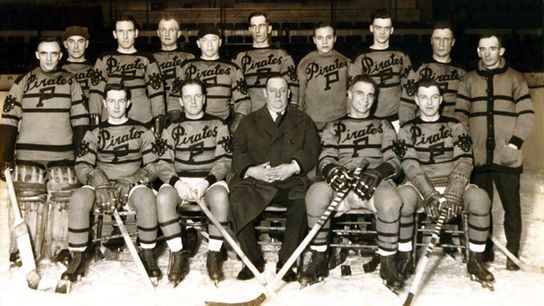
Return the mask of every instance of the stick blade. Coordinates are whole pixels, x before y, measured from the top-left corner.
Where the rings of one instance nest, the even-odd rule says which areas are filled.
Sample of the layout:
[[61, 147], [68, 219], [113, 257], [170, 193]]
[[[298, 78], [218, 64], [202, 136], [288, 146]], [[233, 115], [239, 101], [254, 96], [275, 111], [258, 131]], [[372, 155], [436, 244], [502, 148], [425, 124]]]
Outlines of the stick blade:
[[411, 292], [409, 292], [403, 304], [401, 305], [406, 306], [410, 306], [413, 300], [414, 294]]
[[211, 306], [260, 306], [266, 299], [266, 295], [262, 292], [259, 296], [254, 299], [248, 301], [242, 302], [237, 302], [231, 303], [227, 302], [207, 301], [205, 301], [205, 304]]

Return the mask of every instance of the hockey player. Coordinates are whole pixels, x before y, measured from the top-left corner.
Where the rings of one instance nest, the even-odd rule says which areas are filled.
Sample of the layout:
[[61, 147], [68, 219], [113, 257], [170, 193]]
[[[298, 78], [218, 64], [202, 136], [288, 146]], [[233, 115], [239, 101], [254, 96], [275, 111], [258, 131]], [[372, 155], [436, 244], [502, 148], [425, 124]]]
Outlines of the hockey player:
[[249, 26], [249, 31], [252, 35], [253, 41], [252, 49], [238, 53], [233, 61], [241, 68], [248, 85], [248, 89], [251, 101], [251, 112], [256, 111], [266, 104], [266, 97], [264, 93], [265, 87], [265, 81], [274, 73], [281, 73], [288, 83], [291, 94], [289, 100], [291, 104], [297, 104], [299, 88], [296, 72], [296, 67], [292, 58], [284, 49], [270, 47], [270, 36], [272, 31], [272, 27], [266, 13], [262, 12], [253, 12], [248, 16]]
[[168, 99], [172, 88], [172, 84], [176, 76], [175, 71], [177, 67], [182, 65], [184, 61], [194, 58], [194, 55], [180, 50], [177, 41], [181, 35], [180, 26], [177, 20], [172, 16], [163, 16], [158, 23], [157, 35], [159, 36], [161, 44], [161, 50], [153, 54], [159, 66], [164, 84], [165, 95], [167, 103], [167, 114], [169, 122], [178, 122], [182, 114], [182, 110], [180, 104], [176, 99], [172, 100]]
[[154, 259], [153, 250], [156, 243], [158, 222], [155, 196], [149, 185], [156, 179], [154, 164], [157, 158], [155, 152], [156, 145], [154, 134], [141, 123], [128, 118], [126, 112], [131, 105], [131, 92], [123, 83], [117, 84], [106, 84], [104, 91], [106, 96], [102, 103], [108, 114], [108, 119], [86, 133], [77, 156], [75, 168], [78, 179], [84, 186], [73, 193], [70, 199], [68, 240], [73, 259], [59, 280], [58, 289], [68, 287], [86, 273], [87, 255], [85, 251], [89, 243], [90, 216], [94, 209], [106, 213], [122, 208], [136, 210], [136, 215], [141, 259], [151, 279], [161, 278], [161, 272]]
[[416, 113], [418, 108], [414, 101], [415, 90], [415, 86], [418, 80], [423, 79], [432, 79], [439, 83], [443, 96], [441, 115], [449, 117], [453, 117], [455, 108], [459, 80], [466, 72], [462, 66], [452, 61], [451, 54], [451, 50], [455, 43], [454, 29], [448, 22], [439, 22], [434, 24], [431, 37], [432, 57], [414, 66], [408, 75], [407, 79], [402, 89], [402, 94], [400, 99], [399, 114], [399, 119], [401, 124], [416, 118]]
[[[395, 131], [389, 121], [372, 116], [373, 107], [378, 92], [376, 83], [368, 76], [360, 75], [354, 77], [348, 92], [349, 108], [347, 116], [327, 124], [322, 135], [323, 150], [320, 155], [318, 167], [326, 180], [312, 184], [306, 195], [306, 203], [308, 226], [313, 227], [327, 208], [333, 198], [334, 193], [340, 191], [341, 182], [347, 185], [351, 184], [350, 177], [354, 176], [352, 172], [365, 160], [369, 166], [353, 179], [359, 180], [357, 187], [350, 191], [338, 208], [338, 213], [343, 213], [353, 208], [366, 208], [375, 212], [378, 247], [381, 262], [380, 275], [386, 286], [396, 292], [403, 286], [403, 280], [397, 272], [394, 259], [397, 248], [400, 212], [402, 202], [391, 179], [400, 172], [400, 162], [392, 148], [392, 144], [397, 139]], [[299, 282], [304, 286], [315, 282], [328, 275], [329, 254], [327, 244], [330, 221], [327, 221], [311, 243], [312, 257], [310, 262], [299, 278]]]
[[350, 67], [350, 78], [359, 74], [371, 76], [378, 85], [380, 94], [377, 100], [376, 117], [388, 119], [398, 131], [399, 126], [398, 119], [399, 104], [401, 93], [401, 89], [411, 68], [411, 62], [409, 56], [404, 52], [390, 45], [390, 37], [393, 33], [394, 29], [391, 16], [386, 10], [380, 9], [372, 15], [372, 23], [369, 28], [371, 33], [373, 33], [373, 44], [359, 55], [355, 59]]
[[[61, 251], [66, 249], [67, 212], [66, 204], [58, 199], [69, 196], [70, 190], [79, 187], [73, 168], [75, 153], [89, 125], [89, 114], [84, 104], [81, 88], [72, 74], [59, 68], [58, 64], [62, 56], [61, 45], [57, 38], [40, 38], [35, 55], [39, 62], [39, 66], [18, 78], [12, 86], [4, 102], [0, 128], [0, 168], [2, 175], [6, 166], [14, 166], [14, 178], [17, 194], [21, 196], [40, 196], [44, 201], [21, 203], [21, 208], [29, 225], [36, 257], [42, 257], [42, 252], [51, 260], [64, 259], [64, 254], [70, 254]], [[46, 192], [50, 209], [45, 205]], [[48, 209], [52, 214], [48, 216]], [[48, 220], [46, 225], [43, 220]]]
[[[233, 170], [235, 174], [230, 183], [230, 217], [241, 248], [256, 267], [262, 272], [265, 263], [255, 237], [254, 222], [265, 208], [273, 202], [287, 207], [286, 233], [278, 256], [277, 273], [302, 240], [306, 229], [306, 215], [304, 196], [308, 183], [306, 173], [315, 166], [319, 152], [319, 138], [313, 122], [309, 116], [293, 107], [288, 107], [288, 97], [289, 93], [287, 80], [279, 73], [275, 73], [265, 82], [267, 102], [265, 106], [243, 119], [233, 139]], [[236, 277], [243, 280], [255, 277], [249, 269], [245, 266]], [[294, 281], [298, 278], [292, 268], [281, 278], [285, 281]]]
[[91, 80], [89, 103], [89, 107], [91, 115], [107, 118], [107, 114], [103, 110], [104, 89], [108, 83], [118, 83], [123, 82], [131, 92], [132, 106], [128, 116], [132, 119], [142, 123], [148, 127], [152, 126], [154, 121], [165, 121], [165, 107], [163, 83], [158, 65], [152, 55], [143, 52], [137, 51], [134, 45], [139, 33], [136, 22], [131, 15], [123, 15], [116, 20], [113, 36], [117, 41], [117, 51], [103, 53], [97, 60], [94, 67], [94, 74]]
[[201, 55], [199, 59], [194, 59], [186, 61], [181, 67], [176, 67], [176, 77], [170, 97], [169, 105], [175, 103], [181, 96], [180, 85], [182, 80], [194, 78], [199, 79], [206, 85], [207, 97], [206, 113], [220, 118], [228, 123], [231, 132], [235, 131], [240, 122], [240, 120], [248, 114], [250, 110], [250, 103], [247, 86], [243, 73], [237, 65], [231, 62], [220, 59], [219, 49], [222, 43], [218, 29], [213, 25], [203, 25], [199, 28], [197, 44], [201, 51]]
[[[517, 256], [519, 252], [522, 224], [520, 201], [520, 176], [523, 158], [520, 148], [533, 129], [535, 116], [527, 84], [522, 74], [508, 66], [503, 57], [505, 50], [501, 44], [501, 40], [495, 35], [483, 35], [479, 41], [477, 52], [480, 58], [477, 69], [466, 74], [459, 83], [458, 98], [456, 104], [455, 116], [466, 126], [470, 127], [470, 134], [473, 140], [474, 160], [475, 165], [473, 183], [486, 190], [490, 198], [493, 199], [493, 181], [496, 186], [505, 212], [504, 221], [504, 227], [507, 240], [507, 249]], [[486, 261], [493, 261], [494, 255], [491, 241], [488, 240], [486, 251]], [[517, 270], [520, 268], [508, 258], [506, 266], [508, 270]]]
[[[204, 83], [197, 79], [185, 79], [181, 85], [181, 100], [184, 112], [179, 123], [172, 124], [163, 132], [164, 148], [159, 155], [158, 169], [160, 178], [166, 183], [160, 187], [157, 199], [159, 223], [171, 252], [171, 262], [168, 274], [169, 280], [176, 285], [182, 280], [189, 271], [188, 255], [182, 244], [181, 235], [181, 230], [176, 211], [176, 206], [181, 205], [185, 202], [192, 202], [204, 197], [215, 217], [223, 224], [227, 225], [228, 205], [228, 187], [224, 179], [230, 170], [232, 157], [231, 139], [227, 126], [218, 118], [204, 112], [206, 101], [206, 89]], [[219, 231], [214, 225], [210, 224], [208, 228], [210, 237], [208, 245], [208, 252], [206, 265], [210, 279], [216, 283], [224, 279], [224, 274], [222, 270], [223, 256], [222, 247], [223, 239]]]
[[422, 79], [417, 83], [414, 99], [419, 108], [420, 116], [404, 124], [399, 131], [399, 140], [394, 146], [397, 154], [402, 160], [402, 166], [409, 181], [398, 189], [403, 201], [401, 213], [398, 260], [400, 272], [406, 277], [413, 272], [412, 241], [414, 230], [414, 214], [422, 205], [429, 216], [437, 220], [443, 208], [447, 210], [447, 220], [458, 215], [464, 210], [468, 212], [468, 224], [469, 256], [466, 268], [472, 279], [480, 282], [486, 286], [492, 287], [494, 277], [485, 267], [482, 261], [482, 255], [484, 250], [490, 224], [490, 201], [485, 191], [474, 185], [468, 183], [473, 166], [472, 157], [471, 139], [463, 125], [454, 119], [441, 116], [438, 110], [443, 100], [438, 81]]
[[323, 130], [326, 123], [343, 117], [347, 113], [346, 92], [348, 85], [348, 65], [351, 61], [334, 49], [334, 44], [336, 40], [336, 35], [334, 27], [328, 23], [321, 22], [315, 25], [313, 41], [317, 50], [311, 52], [302, 59], [297, 68], [297, 74], [299, 82], [299, 99], [298, 104], [301, 110], [305, 111], [312, 119], [316, 124], [319, 131]]
[[76, 26], [71, 26], [66, 28], [62, 35], [64, 46], [68, 54], [66, 62], [61, 68], [70, 72], [71, 72], [79, 83], [82, 89], [84, 97], [85, 105], [88, 105], [89, 89], [90, 84], [93, 73], [93, 67], [87, 60], [85, 56], [85, 52], [88, 47], [90, 38], [88, 30], [86, 27]]

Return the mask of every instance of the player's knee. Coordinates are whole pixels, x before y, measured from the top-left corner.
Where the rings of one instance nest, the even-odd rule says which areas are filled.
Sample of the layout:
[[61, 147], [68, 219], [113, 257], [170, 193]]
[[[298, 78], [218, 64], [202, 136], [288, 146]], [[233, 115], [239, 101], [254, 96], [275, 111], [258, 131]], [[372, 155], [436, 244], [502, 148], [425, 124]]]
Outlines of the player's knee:
[[131, 192], [129, 200], [136, 209], [142, 209], [150, 207], [155, 209], [156, 205], [156, 199], [154, 194], [152, 190], [148, 187], [140, 185], [135, 187]]
[[174, 206], [176, 204], [176, 200], [177, 194], [174, 188], [170, 187], [164, 187], [160, 188], [158, 193], [156, 197], [156, 202], [158, 209], [160, 209], [166, 207]]
[[375, 204], [376, 202], [381, 207], [375, 207], [379, 210], [386, 211], [390, 213], [398, 214], [401, 208], [402, 204], [402, 200], [397, 190], [396, 186], [392, 183], [388, 181], [382, 181], [376, 190], [374, 197]]
[[418, 200], [418, 195], [416, 191], [411, 187], [407, 186], [403, 186], [398, 189], [398, 193], [400, 197], [402, 202], [401, 211], [401, 215], [404, 216], [409, 216], [413, 215], [416, 210], [416, 208]]
[[475, 187], [468, 187], [464, 194], [465, 200], [468, 204], [469, 212], [478, 215], [484, 215], [489, 213], [491, 208], [491, 203], [488, 194], [482, 189]]
[[220, 186], [213, 186], [206, 194], [207, 203], [209, 206], [211, 211], [213, 212], [226, 211], [228, 204], [228, 191], [224, 187]]
[[306, 207], [308, 214], [313, 215], [321, 215], [331, 201], [333, 195], [333, 191], [327, 183], [323, 182], [317, 182], [312, 184], [308, 190], [305, 197]]
[[71, 195], [69, 203], [69, 209], [77, 211], [89, 211], [92, 209], [95, 197], [94, 189], [84, 187], [76, 190]]

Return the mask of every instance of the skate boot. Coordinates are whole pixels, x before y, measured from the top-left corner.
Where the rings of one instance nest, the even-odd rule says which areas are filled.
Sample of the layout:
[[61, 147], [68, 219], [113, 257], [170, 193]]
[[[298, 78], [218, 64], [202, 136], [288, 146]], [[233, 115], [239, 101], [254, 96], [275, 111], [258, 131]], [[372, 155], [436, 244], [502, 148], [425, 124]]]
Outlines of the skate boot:
[[328, 264], [329, 260], [328, 251], [322, 252], [312, 251], [311, 259], [306, 268], [301, 274], [298, 280], [302, 287], [304, 287], [318, 282], [323, 280], [329, 273]]
[[508, 257], [506, 264], [506, 269], [510, 271], [516, 271], [520, 270], [520, 266], [518, 265], [513, 261], [509, 258]]
[[68, 265], [67, 269], [61, 276], [61, 278], [58, 282], [56, 287], [55, 292], [64, 294], [69, 293], [74, 282], [79, 281], [82, 276], [86, 273], [86, 268], [87, 260], [85, 252], [72, 252], [72, 259]]
[[401, 289], [404, 283], [401, 275], [397, 271], [395, 263], [395, 254], [391, 255], [385, 256], [380, 256], [380, 276], [383, 281], [385, 286], [396, 294], [398, 295], [399, 290]]
[[181, 281], [182, 281], [189, 272], [189, 256], [187, 250], [181, 250], [177, 252], [173, 252], [170, 254], [168, 278], [175, 288]]
[[110, 252], [116, 253], [120, 253], [125, 244], [125, 243], [122, 237], [121, 232], [118, 226], [117, 225], [113, 225], [112, 227], [111, 236], [116, 237], [110, 239], [104, 243], [103, 242], [103, 246], [107, 248]]
[[154, 249], [146, 249], [140, 248], [139, 255], [145, 268], [148, 275], [151, 281], [155, 287], [158, 283], [158, 280], [162, 277], [162, 273], [156, 262], [154, 258]]
[[414, 267], [414, 263], [412, 251], [404, 252], [399, 251], [396, 255], [397, 257], [397, 270], [399, 274], [404, 278], [402, 279], [407, 279], [410, 275], [414, 273], [415, 268]]
[[494, 281], [494, 277], [492, 273], [487, 270], [483, 264], [483, 253], [478, 253], [471, 251], [469, 253], [469, 258], [467, 264], [467, 270], [470, 276], [471, 280], [481, 283], [482, 287], [487, 288], [493, 291], [494, 289], [493, 285]]
[[214, 283], [217, 287], [217, 283], [224, 280], [224, 274], [222, 270], [222, 267], [224, 259], [223, 252], [219, 251], [208, 251], [206, 265], [207, 270], [210, 278]]

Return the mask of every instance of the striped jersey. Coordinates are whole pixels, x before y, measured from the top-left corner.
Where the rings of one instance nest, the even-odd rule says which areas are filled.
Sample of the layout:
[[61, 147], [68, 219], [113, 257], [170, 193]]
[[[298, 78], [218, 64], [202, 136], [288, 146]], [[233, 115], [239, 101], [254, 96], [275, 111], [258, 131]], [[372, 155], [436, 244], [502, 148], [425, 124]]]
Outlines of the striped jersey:
[[157, 165], [159, 177], [165, 182], [169, 182], [172, 177], [205, 177], [212, 176], [217, 180], [224, 180], [231, 168], [232, 154], [232, 144], [230, 135], [227, 126], [217, 117], [207, 114], [198, 119], [187, 119], [183, 113], [181, 122], [173, 124], [163, 131], [163, 138], [165, 141], [166, 148], [159, 153], [159, 161]]
[[132, 105], [127, 117], [146, 124], [151, 122], [153, 118], [165, 113], [164, 88], [158, 65], [154, 58], [149, 54], [138, 51], [132, 54], [123, 54], [115, 51], [102, 54], [97, 60], [94, 67], [94, 75], [91, 81], [89, 102], [90, 114], [101, 114], [104, 121], [107, 117], [106, 111], [103, 107], [102, 99], [105, 97], [105, 88], [107, 83], [119, 83], [123, 81], [126, 87], [130, 89]]
[[373, 118], [354, 118], [347, 116], [342, 118], [328, 123], [323, 131], [322, 138], [322, 149], [319, 159], [319, 169], [321, 173], [324, 167], [330, 164], [337, 164], [345, 167], [350, 170], [359, 167], [363, 159], [369, 163], [367, 168], [372, 169], [385, 162], [392, 165], [398, 174], [400, 167], [400, 162], [393, 150], [393, 144], [397, 139], [397, 135], [393, 127], [390, 122], [384, 119]]
[[316, 124], [318, 129], [322, 130], [327, 122], [338, 119], [346, 115], [347, 111], [348, 66], [351, 63], [349, 59], [335, 50], [333, 50], [327, 54], [323, 55], [316, 51], [312, 51], [299, 62], [297, 69], [297, 74], [299, 82], [299, 105], [312, 119]]
[[415, 104], [414, 97], [416, 93], [416, 83], [422, 79], [431, 79], [435, 81], [439, 84], [443, 98], [441, 115], [448, 117], [453, 117], [454, 115], [458, 88], [458, 84], [461, 78], [466, 72], [463, 67], [455, 63], [441, 63], [431, 58], [414, 67], [410, 71], [402, 90], [399, 109], [399, 119], [401, 124], [417, 117], [418, 106]]
[[[424, 173], [435, 186], [444, 185], [448, 181], [448, 177], [454, 169], [466, 171], [463, 175], [469, 177], [472, 170], [472, 142], [470, 136], [461, 123], [452, 118], [441, 116], [437, 121], [431, 122], [425, 122], [418, 117], [406, 123], [400, 128], [399, 133], [398, 140], [395, 144], [395, 151], [402, 161], [402, 167], [408, 179], [412, 180], [417, 176]], [[464, 167], [457, 167], [460, 163], [464, 163]]]
[[228, 118], [230, 114], [230, 106], [232, 103], [235, 112], [247, 115], [250, 109], [250, 102], [246, 82], [240, 68], [232, 62], [219, 59], [215, 60], [192, 59], [187, 61], [180, 67], [176, 67], [176, 78], [173, 85], [169, 99], [169, 104], [179, 103], [179, 98], [181, 98], [181, 82], [185, 79], [191, 78], [201, 80], [206, 86], [206, 104], [205, 109], [206, 113], [220, 118], [224, 120]]
[[11, 87], [3, 105], [2, 120], [0, 124], [18, 127], [18, 134], [15, 147], [16, 159], [28, 161], [48, 161], [74, 160], [73, 135], [73, 127], [84, 127], [89, 125], [89, 114], [84, 102], [81, 88], [74, 75], [64, 70], [58, 69], [51, 72], [45, 72], [39, 67], [18, 78]]
[[350, 76], [351, 78], [357, 75], [362, 74], [370, 76], [378, 85], [379, 91], [376, 110], [374, 115], [380, 118], [386, 118], [391, 121], [397, 120], [402, 86], [411, 68], [411, 62], [409, 56], [401, 50], [390, 47], [383, 50], [375, 50], [367, 48], [359, 55], [355, 59], [350, 67]]
[[177, 50], [165, 51], [161, 50], [153, 54], [154, 57], [158, 64], [164, 84], [165, 95], [167, 103], [167, 111], [176, 110], [182, 111], [179, 101], [175, 100], [172, 104], [169, 98], [168, 100], [172, 86], [172, 84], [176, 76], [176, 68], [182, 65], [184, 61], [195, 58], [195, 56], [191, 53], [181, 51]]
[[265, 82], [272, 72], [278, 72], [282, 74], [287, 81], [291, 92], [290, 102], [294, 104], [298, 103], [298, 96], [299, 88], [296, 70], [294, 62], [291, 56], [283, 49], [267, 47], [268, 48], [253, 48], [249, 50], [238, 53], [234, 61], [241, 69], [248, 85], [248, 89], [251, 102], [251, 111], [255, 111], [266, 104], [266, 99], [264, 95]]
[[160, 139], [156, 140], [152, 132], [141, 123], [130, 119], [124, 123], [117, 125], [104, 121], [94, 128], [86, 133], [83, 140], [76, 158], [75, 168], [76, 174], [81, 183], [89, 185], [87, 176], [93, 169], [98, 168], [102, 170], [110, 180], [115, 180], [129, 176], [134, 174], [142, 168], [147, 170], [151, 173], [155, 173], [155, 169], [154, 164], [157, 158], [156, 149], [160, 144]]
[[86, 61], [82, 62], [66, 62], [61, 68], [73, 74], [80, 85], [84, 95], [86, 104], [89, 96], [89, 90], [91, 79], [92, 74], [93, 76], [93, 66], [89, 62]]

